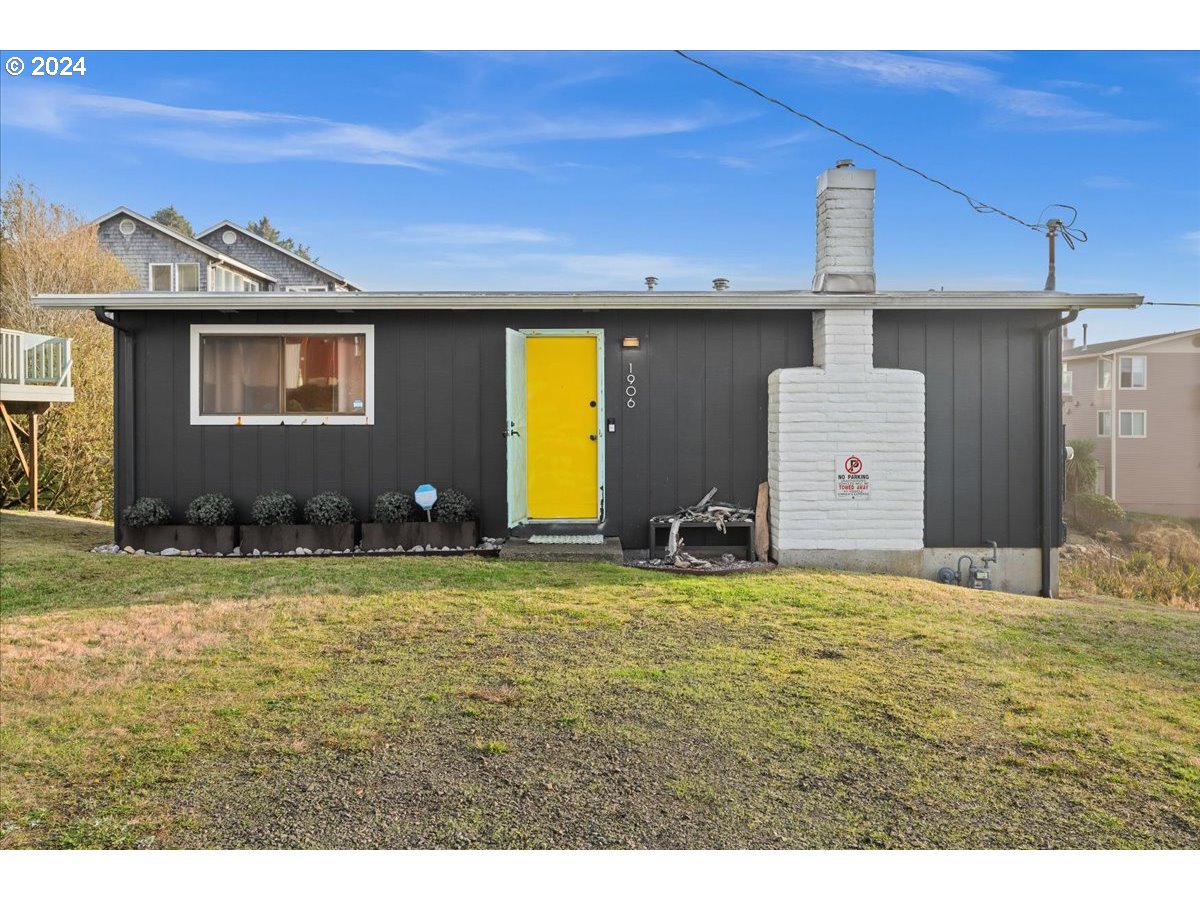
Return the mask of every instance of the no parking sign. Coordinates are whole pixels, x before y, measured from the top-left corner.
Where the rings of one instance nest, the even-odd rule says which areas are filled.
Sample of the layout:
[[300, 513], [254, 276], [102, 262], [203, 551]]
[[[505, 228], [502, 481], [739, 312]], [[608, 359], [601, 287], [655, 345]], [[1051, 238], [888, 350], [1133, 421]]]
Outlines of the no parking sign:
[[835, 489], [837, 498], [869, 499], [871, 486], [871, 475], [866, 454], [858, 453], [841, 453], [835, 457]]

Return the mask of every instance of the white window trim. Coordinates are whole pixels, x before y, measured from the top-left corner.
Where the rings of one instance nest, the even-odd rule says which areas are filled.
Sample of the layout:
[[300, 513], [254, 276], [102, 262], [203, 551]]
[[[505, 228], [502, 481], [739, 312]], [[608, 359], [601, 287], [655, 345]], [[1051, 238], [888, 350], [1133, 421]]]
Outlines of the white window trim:
[[196, 290], [199, 290], [199, 283], [201, 271], [201, 267], [200, 263], [177, 263], [172, 264], [173, 290], [179, 290], [179, 270], [180, 266], [194, 266], [196, 269], [196, 278], [197, 286]]
[[[1096, 424], [1096, 437], [1112, 437], [1111, 410], [1098, 410]], [[1109, 419], [1109, 432], [1103, 432], [1101, 423], [1106, 415]]]
[[[220, 324], [192, 324], [190, 330], [190, 425], [373, 425], [375, 390], [374, 326], [370, 324], [352, 325], [308, 324], [250, 324], [242, 325]], [[340, 414], [270, 415], [233, 415], [217, 414], [201, 415], [200, 410], [201, 381], [200, 366], [200, 351], [201, 335], [227, 335], [346, 334], [365, 334], [365, 414], [357, 415]]]
[[324, 284], [305, 284], [303, 285], [289, 285], [284, 288], [285, 292], [325, 292], [330, 289]]
[[[1124, 439], [1143, 439], [1147, 437], [1148, 431], [1148, 416], [1146, 410], [1130, 409], [1122, 409], [1118, 411], [1117, 432], [1118, 437]], [[1131, 434], [1125, 435], [1120, 433], [1120, 416], [1127, 413], [1132, 415], [1139, 414], [1143, 415], [1143, 433], [1139, 435]]]
[[[1112, 361], [1105, 357], [1099, 357], [1097, 364], [1097, 375], [1096, 384], [1097, 390], [1107, 390], [1111, 389], [1112, 381]], [[1106, 363], [1109, 365], [1109, 385], [1103, 384], [1103, 370]]]
[[[176, 291], [176, 283], [175, 266], [173, 263], [151, 262], [148, 265], [148, 288], [150, 292], [155, 292], [159, 293]], [[154, 286], [153, 269], [156, 267], [168, 267], [170, 274], [170, 287], [168, 291], [155, 291]]]
[[[1144, 355], [1135, 354], [1133, 355], [1123, 355], [1119, 357], [1116, 367], [1116, 371], [1117, 385], [1120, 390], [1146, 390], [1148, 386], [1148, 357]], [[1123, 359], [1143, 359], [1143, 373], [1144, 383], [1140, 386], [1133, 386], [1125, 387], [1120, 384], [1120, 364]], [[1132, 362], [1131, 364], [1131, 381], [1133, 376]]]

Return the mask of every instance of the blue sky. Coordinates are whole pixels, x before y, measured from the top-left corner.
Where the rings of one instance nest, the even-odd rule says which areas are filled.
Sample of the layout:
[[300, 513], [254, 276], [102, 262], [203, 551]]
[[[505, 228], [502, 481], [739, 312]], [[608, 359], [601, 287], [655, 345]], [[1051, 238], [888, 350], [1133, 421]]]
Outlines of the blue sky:
[[[878, 170], [876, 266], [881, 289], [1040, 289], [1045, 277], [1045, 239], [998, 217], [975, 214], [962, 200], [765, 103], [669, 53], [345, 53], [88, 52], [86, 76], [66, 78], [1, 77], [0, 166], [4, 180], [21, 176], [89, 218], [122, 203], [147, 214], [171, 202], [198, 227], [268, 214], [285, 233], [313, 246], [322, 263], [370, 289], [639, 289], [645, 275], [657, 275], [662, 289], [705, 289], [720, 274], [742, 289], [808, 288], [813, 270], [814, 177], [840, 157]], [[1074, 204], [1091, 240], [1077, 250], [1059, 252], [1058, 285], [1063, 291], [1142, 292], [1150, 301], [1200, 302], [1200, 55], [1162, 52], [911, 53], [823, 52], [696, 53], [765, 91], [982, 199], [1031, 221], [1053, 201]], [[1092, 340], [1199, 326], [1200, 309], [1156, 307], [1125, 313], [1087, 313]]]

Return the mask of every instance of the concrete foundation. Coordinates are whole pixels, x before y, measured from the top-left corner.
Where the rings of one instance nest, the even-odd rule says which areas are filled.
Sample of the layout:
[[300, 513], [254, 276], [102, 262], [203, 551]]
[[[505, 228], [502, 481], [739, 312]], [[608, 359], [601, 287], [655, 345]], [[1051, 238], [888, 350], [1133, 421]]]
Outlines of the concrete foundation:
[[[990, 548], [927, 548], [916, 550], [789, 549], [773, 551], [773, 558], [782, 566], [798, 567], [899, 575], [934, 580], [939, 569], [945, 566], [955, 568], [959, 557], [965, 554], [973, 557], [977, 564], [992, 552]], [[1005, 592], [1032, 595], [1041, 594], [1041, 551], [1037, 548], [999, 548], [997, 562], [990, 564], [994, 589]], [[1053, 548], [1051, 562], [1052, 595], [1058, 596], [1058, 550]]]

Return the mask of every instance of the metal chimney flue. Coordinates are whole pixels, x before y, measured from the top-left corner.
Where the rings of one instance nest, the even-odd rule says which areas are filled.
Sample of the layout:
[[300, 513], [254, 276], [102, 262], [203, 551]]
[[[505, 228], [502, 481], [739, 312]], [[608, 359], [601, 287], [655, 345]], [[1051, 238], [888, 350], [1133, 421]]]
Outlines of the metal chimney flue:
[[725, 291], [729, 286], [729, 279], [722, 277], [713, 278], [712, 284], [715, 291]]
[[654, 276], [647, 276], [644, 280], [647, 291], [653, 291], [658, 283], [659, 279]]

